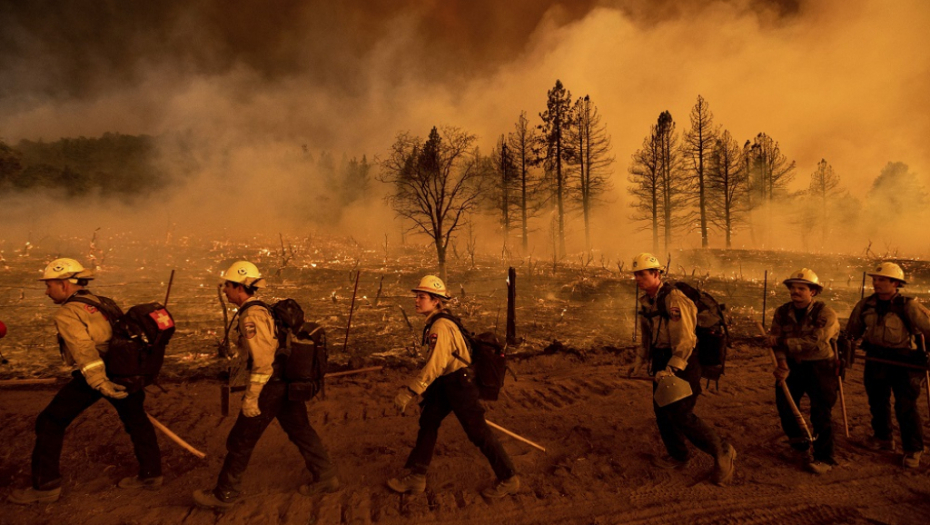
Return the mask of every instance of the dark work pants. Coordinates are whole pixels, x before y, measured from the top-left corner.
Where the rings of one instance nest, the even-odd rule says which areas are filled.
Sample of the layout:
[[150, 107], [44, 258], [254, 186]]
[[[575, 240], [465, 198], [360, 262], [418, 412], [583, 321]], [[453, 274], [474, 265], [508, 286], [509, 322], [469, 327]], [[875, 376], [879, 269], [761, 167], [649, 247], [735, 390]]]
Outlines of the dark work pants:
[[925, 372], [884, 363], [866, 361], [864, 371], [864, 382], [872, 417], [872, 428], [876, 439], [892, 440], [891, 404], [890, 397], [894, 393], [894, 408], [901, 434], [902, 448], [904, 452], [922, 451], [924, 447], [920, 415], [917, 405], [921, 390], [922, 382], [926, 376]]
[[59, 469], [60, 459], [66, 429], [81, 413], [102, 398], [106, 399], [116, 410], [133, 443], [135, 455], [140, 465], [139, 475], [142, 479], [161, 476], [160, 451], [154, 429], [144, 410], [145, 390], [140, 390], [131, 394], [127, 397], [119, 400], [105, 397], [87, 384], [85, 379], [79, 371], [74, 371], [72, 380], [59, 391], [50, 403], [39, 415], [36, 422], [36, 442], [32, 457], [32, 487], [38, 490], [49, 490], [61, 486], [61, 477]]
[[478, 447], [488, 460], [498, 480], [507, 480], [516, 473], [511, 459], [487, 424], [484, 418], [484, 409], [479, 400], [477, 387], [474, 382], [471, 371], [465, 368], [448, 375], [440, 377], [431, 384], [423, 394], [422, 411], [419, 420], [419, 430], [416, 443], [407, 460], [405, 467], [415, 474], [426, 474], [437, 442], [439, 428], [444, 418], [451, 412], [456, 415], [470, 441]]
[[[813, 459], [828, 462], [833, 461], [834, 443], [834, 436], [832, 418], [832, 410], [836, 402], [838, 386], [834, 360], [830, 359], [807, 361], [798, 361], [787, 359], [789, 375], [785, 382], [796, 405], [800, 406], [802, 398], [806, 393], [810, 401], [810, 415], [814, 437], [813, 450]], [[808, 439], [796, 418], [781, 387], [776, 385], [775, 394], [776, 405], [783, 430], [790, 440], [792, 447], [798, 450], [807, 450], [810, 446]]]
[[221, 501], [230, 502], [239, 496], [242, 478], [258, 440], [271, 422], [276, 418], [288, 437], [297, 447], [315, 481], [328, 480], [336, 475], [335, 469], [328, 454], [319, 436], [311, 426], [308, 419], [306, 403], [302, 401], [291, 401], [287, 399], [287, 383], [279, 381], [273, 381], [265, 384], [259, 397], [260, 416], [247, 417], [240, 413], [227, 439], [227, 455], [220, 473], [214, 493]]
[[[689, 397], [662, 407], [653, 402], [654, 411], [661, 438], [670, 456], [679, 461], [686, 461], [690, 456], [686, 439], [698, 448], [716, 458], [720, 456], [723, 450], [723, 443], [714, 429], [693, 413], [700, 391], [701, 368], [695, 351], [693, 352], [685, 369], [675, 374], [690, 384], [693, 393]], [[671, 356], [671, 349], [654, 349], [652, 356], [652, 370], [659, 371], [665, 369]], [[653, 388], [654, 393], [658, 385], [654, 381]]]

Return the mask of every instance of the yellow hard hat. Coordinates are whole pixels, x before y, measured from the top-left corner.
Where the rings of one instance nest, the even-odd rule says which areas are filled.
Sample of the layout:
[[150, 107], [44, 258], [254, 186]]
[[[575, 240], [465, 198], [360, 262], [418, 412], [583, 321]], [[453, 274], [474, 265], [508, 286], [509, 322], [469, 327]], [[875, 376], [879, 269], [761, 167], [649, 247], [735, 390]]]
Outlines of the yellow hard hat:
[[659, 407], [663, 407], [686, 398], [692, 395], [693, 391], [688, 381], [672, 375], [664, 377], [658, 381], [654, 394], [654, 400]]
[[663, 267], [658, 259], [653, 254], [644, 252], [634, 257], [631, 269], [634, 273], [638, 271], [652, 269], [657, 269], [661, 271]]
[[221, 275], [226, 281], [237, 283], [256, 288], [263, 288], [265, 285], [265, 281], [257, 267], [253, 263], [246, 261], [237, 261], [231, 265], [225, 273]]
[[790, 287], [790, 283], [801, 283], [806, 284], [812, 288], [816, 289], [818, 292], [823, 290], [823, 287], [819, 280], [818, 276], [811, 270], [807, 268], [802, 268], [790, 274], [792, 275], [783, 281], [783, 284]]
[[59, 258], [48, 264], [44, 270], [42, 278], [38, 281], [61, 280], [66, 280], [76, 285], [79, 279], [86, 280], [91, 280], [94, 278], [92, 270], [86, 269], [76, 259], [66, 258]]
[[906, 284], [905, 277], [903, 270], [898, 264], [887, 262], [882, 262], [875, 268], [873, 272], [868, 273], [869, 276], [877, 276], [884, 277], [898, 281], [902, 284]]
[[445, 299], [451, 299], [447, 292], [446, 286], [440, 278], [432, 275], [427, 275], [422, 278], [418, 286], [410, 291], [417, 292], [423, 292]]

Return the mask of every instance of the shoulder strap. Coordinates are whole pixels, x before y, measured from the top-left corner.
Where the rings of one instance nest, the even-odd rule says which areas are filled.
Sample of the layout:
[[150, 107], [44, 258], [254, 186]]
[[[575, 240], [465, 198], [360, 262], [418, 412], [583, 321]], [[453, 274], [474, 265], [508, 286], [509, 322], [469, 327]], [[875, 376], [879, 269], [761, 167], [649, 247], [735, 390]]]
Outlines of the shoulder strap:
[[672, 292], [672, 288], [676, 288], [674, 283], [670, 282], [665, 282], [658, 292], [655, 301], [657, 314], [667, 319], [670, 317], [667, 312], [666, 301], [667, 296]]
[[[427, 338], [429, 331], [434, 323], [440, 318], [449, 320], [453, 322], [459, 330], [466, 344], [471, 352], [471, 342], [467, 331], [464, 327], [459, 318], [450, 313], [445, 311], [442, 311], [434, 316], [424, 328], [422, 342], [422, 344], [427, 344], [428, 340]], [[472, 364], [459, 356], [456, 352], [452, 352], [453, 357], [466, 364], [467, 366]]]
[[892, 299], [890, 311], [896, 314], [903, 322], [908, 333], [913, 334], [913, 328], [910, 320], [906, 312], [906, 305], [911, 302], [914, 298], [898, 295]]
[[101, 301], [96, 301], [86, 297], [89, 293], [83, 293], [78, 292], [67, 299], [64, 303], [76, 302], [92, 306], [97, 308], [104, 314], [108, 321], [113, 325], [122, 314], [122, 311], [110, 300], [102, 296], [96, 296]]

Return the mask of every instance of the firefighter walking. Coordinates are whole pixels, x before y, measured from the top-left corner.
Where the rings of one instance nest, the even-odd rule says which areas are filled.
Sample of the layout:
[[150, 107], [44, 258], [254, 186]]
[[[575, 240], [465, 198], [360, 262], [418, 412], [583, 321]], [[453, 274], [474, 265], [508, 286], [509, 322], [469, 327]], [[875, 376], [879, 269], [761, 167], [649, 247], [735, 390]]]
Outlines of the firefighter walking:
[[160, 451], [154, 429], [144, 410], [145, 391], [141, 389], [128, 393], [126, 387], [113, 382], [108, 378], [104, 359], [112, 334], [110, 322], [99, 309], [91, 305], [70, 300], [76, 296], [100, 303], [99, 299], [85, 288], [93, 278], [93, 273], [74, 259], [62, 258], [53, 261], [46, 267], [40, 280], [46, 283], [46, 295], [56, 304], [61, 305], [54, 315], [53, 320], [57, 330], [60, 350], [64, 362], [73, 367], [72, 378], [57, 394], [36, 420], [36, 441], [32, 456], [32, 486], [23, 490], [14, 490], [9, 497], [10, 502], [20, 504], [57, 502], [61, 492], [60, 458], [66, 429], [82, 412], [101, 399], [106, 399], [116, 410], [132, 441], [135, 454], [140, 466], [138, 476], [123, 478], [117, 485], [122, 488], [133, 489], [144, 488], [153, 490], [159, 488], [163, 482]]
[[628, 368], [628, 375], [632, 375], [643, 367], [644, 362], [651, 361], [650, 371], [654, 374], [653, 393], [664, 377], [675, 376], [690, 384], [691, 394], [661, 407], [654, 399], [653, 406], [660, 435], [667, 452], [666, 456], [655, 456], [653, 466], [665, 469], [682, 469], [689, 465], [691, 456], [686, 440], [702, 451], [712, 456], [716, 462], [711, 478], [718, 486], [731, 482], [735, 469], [736, 450], [730, 444], [724, 442], [713, 428], [693, 413], [700, 391], [701, 369], [696, 350], [697, 307], [684, 293], [662, 280], [662, 267], [655, 255], [643, 253], [634, 258], [632, 267], [639, 289], [646, 292], [638, 299], [641, 311], [642, 343], [633, 365]]
[[916, 299], [901, 295], [900, 288], [906, 285], [904, 272], [898, 264], [884, 261], [870, 272], [874, 293], [860, 301], [852, 311], [846, 329], [847, 335], [854, 339], [862, 338], [862, 348], [867, 352], [863, 379], [869, 403], [873, 434], [868, 443], [877, 450], [895, 451], [891, 415], [891, 396], [894, 395], [894, 410], [901, 434], [902, 464], [904, 468], [915, 468], [919, 466], [924, 446], [920, 414], [917, 405], [928, 362], [925, 347], [922, 343], [930, 334], [930, 316], [927, 309]]
[[837, 400], [838, 382], [835, 343], [840, 328], [836, 312], [822, 301], [813, 299], [824, 290], [817, 276], [811, 269], [801, 268], [783, 282], [789, 291], [791, 300], [776, 309], [767, 340], [768, 345], [772, 347], [777, 361], [773, 374], [777, 381], [785, 383], [795, 406], [800, 406], [802, 397], [806, 394], [810, 402], [811, 420], [813, 427], [813, 445], [798, 422], [793, 409], [782, 388], [775, 388], [775, 400], [782, 427], [789, 440], [790, 447], [810, 472], [817, 474], [826, 473], [837, 464], [834, 458], [834, 432], [832, 418], [832, 410]]

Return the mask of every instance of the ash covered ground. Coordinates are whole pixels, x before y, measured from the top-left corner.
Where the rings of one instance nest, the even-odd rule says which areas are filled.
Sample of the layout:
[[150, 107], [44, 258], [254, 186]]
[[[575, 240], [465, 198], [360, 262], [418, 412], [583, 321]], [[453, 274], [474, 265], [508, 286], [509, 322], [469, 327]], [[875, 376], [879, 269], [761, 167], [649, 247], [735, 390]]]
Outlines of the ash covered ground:
[[[168, 304], [179, 327], [169, 348], [159, 387], [148, 387], [147, 410], [208, 456], [199, 460], [160, 435], [167, 484], [157, 493], [129, 493], [114, 487], [119, 478], [135, 473], [130, 443], [110, 405], [100, 402], [74, 422], [67, 435], [63, 454], [64, 492], [59, 503], [22, 508], [4, 504], [0, 523], [792, 523], [925, 523], [930, 513], [930, 476], [926, 463], [913, 472], [900, 469], [897, 456], [870, 451], [860, 446], [870, 429], [860, 363], [850, 372], [845, 385], [851, 437], [844, 437], [839, 403], [834, 412], [840, 468], [817, 478], [786, 458], [787, 444], [777, 421], [770, 357], [754, 338], [765, 298], [767, 316], [788, 298], [780, 281], [800, 266], [812, 267], [828, 285], [823, 297], [845, 318], [859, 297], [863, 273], [875, 260], [852, 257], [754, 251], [674, 252], [670, 266], [671, 277], [701, 286], [729, 307], [734, 343], [723, 380], [706, 391], [695, 410], [737, 446], [737, 480], [728, 488], [715, 487], [707, 480], [712, 461], [702, 457], [685, 471], [659, 472], [649, 466], [649, 457], [662, 449], [652, 414], [648, 384], [622, 379], [622, 369], [632, 360], [634, 282], [615, 257], [577, 255], [554, 266], [550, 259], [451, 258], [447, 282], [455, 297], [452, 307], [471, 329], [505, 331], [507, 267], [517, 270], [517, 334], [524, 342], [508, 349], [517, 379], [509, 378], [500, 401], [488, 404], [488, 418], [548, 447], [547, 454], [502, 436], [525, 481], [518, 497], [486, 503], [477, 492], [491, 481], [491, 470], [452, 417], [444, 424], [426, 494], [400, 497], [386, 490], [383, 482], [400, 470], [416, 436], [416, 418], [397, 415], [390, 402], [394, 392], [418, 365], [415, 344], [424, 323], [413, 312], [410, 288], [434, 266], [434, 253], [427, 247], [365, 247], [350, 239], [309, 238], [217, 242], [188, 238], [153, 244], [115, 236], [90, 248], [78, 238], [15, 247], [4, 243], [0, 272], [0, 317], [11, 330], [0, 346], [9, 363], [0, 368], [0, 379], [66, 378], [50, 319], [55, 308], [36, 279], [47, 262], [60, 254], [100, 265], [92, 291], [115, 298], [122, 306], [164, 299], [171, 269], [176, 271]], [[235, 418], [220, 415], [220, 386], [229, 363], [215, 356], [223, 319], [217, 291], [218, 273], [240, 257], [254, 261], [270, 277], [264, 299], [291, 297], [328, 330], [331, 372], [384, 364], [381, 372], [335, 378], [327, 384], [326, 397], [309, 403], [311, 419], [337, 463], [346, 486], [339, 493], [306, 499], [295, 491], [307, 479], [298, 454], [275, 423], [261, 439], [246, 475], [244, 502], [225, 515], [192, 508], [191, 490], [211, 487], [225, 453], [225, 438]], [[0, 389], [0, 441], [0, 496], [27, 483], [35, 417], [58, 389], [52, 385]], [[927, 298], [930, 266], [922, 261], [899, 261], [908, 273], [910, 295]], [[356, 275], [359, 282], [348, 345], [343, 345]]]

